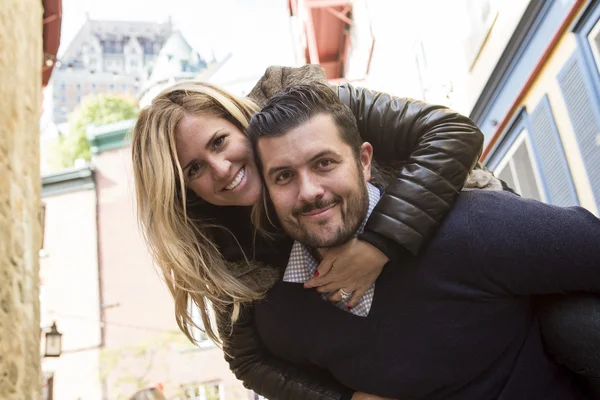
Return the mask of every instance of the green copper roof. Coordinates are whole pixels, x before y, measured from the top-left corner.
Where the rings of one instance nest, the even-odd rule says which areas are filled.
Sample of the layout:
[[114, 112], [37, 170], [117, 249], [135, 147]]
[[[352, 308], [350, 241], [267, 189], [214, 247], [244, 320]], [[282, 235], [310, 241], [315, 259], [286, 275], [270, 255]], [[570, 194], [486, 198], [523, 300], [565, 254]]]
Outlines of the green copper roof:
[[90, 126], [87, 130], [87, 137], [89, 141], [92, 154], [98, 154], [107, 151], [124, 147], [128, 145], [128, 140], [127, 136], [131, 129], [133, 129], [136, 119], [127, 120], [98, 126]]

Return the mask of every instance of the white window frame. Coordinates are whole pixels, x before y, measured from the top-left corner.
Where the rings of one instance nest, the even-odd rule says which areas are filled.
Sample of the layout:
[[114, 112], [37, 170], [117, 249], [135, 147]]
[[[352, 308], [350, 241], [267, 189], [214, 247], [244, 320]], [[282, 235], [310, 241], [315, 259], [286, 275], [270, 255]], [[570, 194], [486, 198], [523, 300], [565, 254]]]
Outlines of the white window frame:
[[[208, 382], [189, 384], [183, 386], [183, 394], [185, 400], [207, 400], [207, 396], [206, 389], [209, 386], [215, 386], [218, 388], [218, 392], [219, 400], [225, 400], [224, 389], [224, 384], [220, 381], [214, 381], [212, 382]], [[198, 395], [193, 398], [187, 397], [187, 394], [185, 393], [186, 389], [191, 389], [198, 390]]]
[[590, 32], [587, 36], [587, 39], [591, 49], [596, 65], [597, 70], [600, 72], [600, 52], [594, 38], [600, 34], [600, 20], [598, 20]]
[[542, 182], [541, 174], [539, 170], [529, 135], [527, 129], [523, 128], [514, 142], [494, 170], [494, 175], [497, 176], [501, 173], [508, 164], [510, 164], [513, 181], [516, 187], [513, 188], [517, 193], [522, 194], [520, 183], [514, 163], [513, 156], [522, 144], [525, 143], [526, 148], [530, 157], [530, 161], [541, 201], [547, 202], [547, 198], [545, 192]]

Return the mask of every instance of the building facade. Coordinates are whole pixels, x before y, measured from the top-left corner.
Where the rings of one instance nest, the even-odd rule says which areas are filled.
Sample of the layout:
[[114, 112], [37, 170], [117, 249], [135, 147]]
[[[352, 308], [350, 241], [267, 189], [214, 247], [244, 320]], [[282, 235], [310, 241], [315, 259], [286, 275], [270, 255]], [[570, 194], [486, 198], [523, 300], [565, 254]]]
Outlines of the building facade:
[[485, 137], [482, 162], [523, 196], [562, 206], [581, 205], [597, 215], [600, 202], [600, 113], [599, 34], [600, 30], [598, 2], [579, 0], [533, 0], [526, 2], [475, 1], [462, 0], [462, 10], [471, 10], [453, 15], [449, 19], [467, 27], [461, 32], [448, 32], [450, 41], [435, 45], [432, 34], [422, 34], [416, 42], [415, 55], [423, 99], [430, 102], [446, 104], [471, 117], [480, 127]]
[[63, 337], [63, 353], [60, 357], [44, 360], [43, 369], [45, 374], [52, 377], [54, 398], [71, 398], [125, 400], [141, 389], [152, 387], [161, 388], [168, 399], [253, 400], [255, 395], [243, 387], [230, 371], [221, 350], [207, 340], [194, 347], [179, 330], [175, 321], [173, 302], [152, 261], [137, 224], [134, 207], [133, 179], [129, 148], [125, 139], [134, 122], [130, 120], [90, 129], [88, 133], [94, 154], [93, 165], [59, 172], [43, 177], [43, 198], [46, 210], [45, 241], [41, 269], [41, 311], [43, 324], [55, 321]]
[[598, 58], [600, 9], [597, 2], [570, 0], [530, 1], [507, 45], [502, 52], [491, 76], [485, 84], [471, 112], [471, 116], [480, 126], [485, 135], [485, 147], [483, 159], [486, 165], [523, 195], [561, 206], [581, 205], [597, 215], [600, 203], [600, 106], [600, 78]]
[[135, 97], [151, 74], [154, 61], [173, 32], [171, 20], [163, 23], [120, 21], [98, 21], [88, 19], [57, 63], [51, 83], [53, 121], [58, 124], [63, 123], [85, 95], [92, 93], [126, 93]]
[[101, 307], [99, 293], [99, 279], [97, 237], [97, 200], [92, 170], [88, 166], [63, 171], [43, 177], [42, 200], [45, 206], [45, 221], [44, 244], [40, 259], [40, 289], [41, 325], [48, 327], [55, 321], [62, 336], [62, 355], [57, 358], [43, 358], [42, 371], [52, 382], [47, 398], [83, 398], [93, 400], [102, 400], [102, 386], [99, 377], [99, 366], [102, 344]]
[[470, 112], [490, 77], [503, 51], [524, 14], [528, 1], [463, 0], [452, 2], [434, 1], [429, 4], [433, 12], [425, 19], [416, 36], [413, 46], [413, 57], [416, 67], [416, 81], [419, 87], [418, 98], [434, 104], [444, 104], [465, 114]]
[[164, 89], [174, 84], [179, 81], [196, 79], [203, 71], [207, 70], [208, 64], [190, 45], [183, 36], [180, 31], [174, 31], [166, 42], [149, 70], [149, 73], [137, 95], [139, 102], [141, 108], [149, 104], [154, 97]]

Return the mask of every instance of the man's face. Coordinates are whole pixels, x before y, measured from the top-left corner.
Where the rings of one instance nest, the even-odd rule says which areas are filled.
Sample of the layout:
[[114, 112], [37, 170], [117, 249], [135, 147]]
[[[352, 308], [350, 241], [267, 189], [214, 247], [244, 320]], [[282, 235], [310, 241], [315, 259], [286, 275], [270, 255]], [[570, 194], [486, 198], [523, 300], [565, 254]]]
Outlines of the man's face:
[[363, 143], [358, 160], [353, 153], [351, 147], [342, 140], [334, 120], [330, 115], [319, 114], [307, 122], [278, 137], [260, 138], [258, 142], [258, 154], [262, 161], [264, 175], [269, 194], [282, 226], [292, 238], [313, 247], [322, 248], [336, 246], [345, 242], [353, 236], [365, 217], [368, 207], [368, 195], [365, 181], [370, 179], [370, 166], [373, 149], [369, 143]]

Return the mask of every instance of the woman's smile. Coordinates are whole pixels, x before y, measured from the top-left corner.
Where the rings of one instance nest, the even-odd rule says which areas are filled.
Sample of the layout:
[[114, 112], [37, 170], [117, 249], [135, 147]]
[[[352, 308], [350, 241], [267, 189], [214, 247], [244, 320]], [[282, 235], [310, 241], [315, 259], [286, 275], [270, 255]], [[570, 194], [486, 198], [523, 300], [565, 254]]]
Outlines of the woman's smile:
[[246, 175], [245, 171], [245, 167], [242, 167], [238, 172], [235, 177], [223, 190], [226, 190], [230, 191], [235, 189], [239, 187], [242, 183], [245, 183], [245, 179]]

